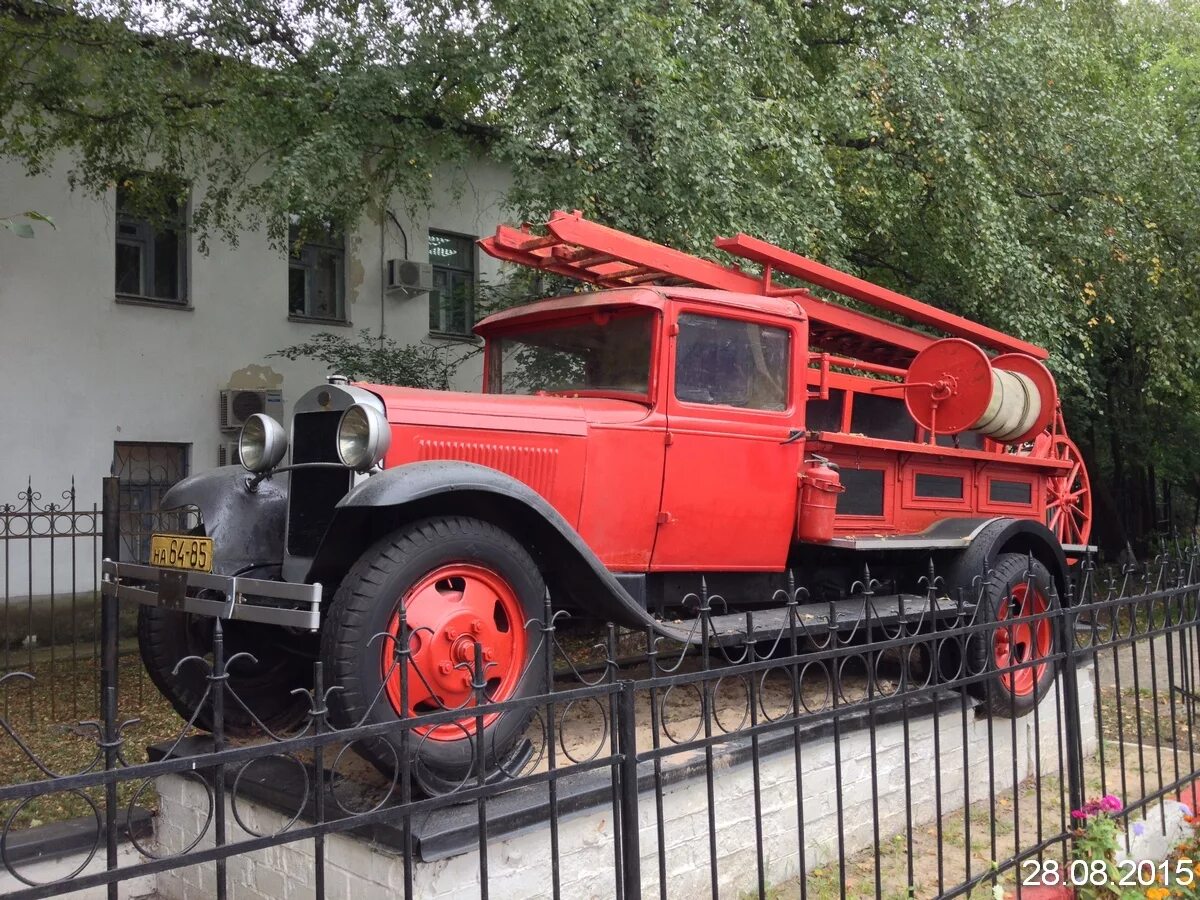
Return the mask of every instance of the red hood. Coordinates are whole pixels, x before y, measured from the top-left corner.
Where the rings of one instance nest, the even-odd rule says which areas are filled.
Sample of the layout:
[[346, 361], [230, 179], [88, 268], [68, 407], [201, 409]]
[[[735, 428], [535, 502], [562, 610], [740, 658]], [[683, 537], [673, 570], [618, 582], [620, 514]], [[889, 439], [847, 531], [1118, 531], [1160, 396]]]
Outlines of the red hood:
[[394, 424], [427, 425], [585, 436], [589, 422], [636, 422], [648, 415], [649, 410], [641, 404], [625, 400], [593, 398], [568, 398], [553, 396], [529, 396], [431, 390], [361, 383], [357, 385], [379, 396], [385, 405], [388, 421]]

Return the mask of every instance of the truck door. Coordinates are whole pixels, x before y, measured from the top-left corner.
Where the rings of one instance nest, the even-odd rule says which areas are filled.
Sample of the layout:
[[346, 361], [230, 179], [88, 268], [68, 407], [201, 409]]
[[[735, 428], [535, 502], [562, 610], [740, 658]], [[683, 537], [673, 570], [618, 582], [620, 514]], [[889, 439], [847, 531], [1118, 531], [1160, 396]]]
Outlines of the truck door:
[[804, 440], [792, 440], [803, 419], [804, 389], [797, 373], [803, 372], [807, 330], [805, 322], [731, 309], [729, 313], [677, 303], [669, 350], [671, 357], [666, 404], [668, 430], [662, 499], [651, 569], [658, 570], [780, 570], [785, 564], [796, 522], [798, 474]]

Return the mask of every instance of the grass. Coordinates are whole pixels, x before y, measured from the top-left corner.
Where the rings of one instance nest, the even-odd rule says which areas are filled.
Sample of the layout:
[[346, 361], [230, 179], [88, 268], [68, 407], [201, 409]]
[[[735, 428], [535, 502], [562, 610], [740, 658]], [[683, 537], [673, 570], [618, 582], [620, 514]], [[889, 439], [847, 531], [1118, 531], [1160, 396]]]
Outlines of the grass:
[[[103, 769], [104, 761], [99, 749], [99, 661], [93, 656], [52, 660], [46, 651], [38, 651], [31, 666], [21, 668], [35, 677], [9, 677], [0, 687], [0, 713], [5, 727], [0, 736], [0, 779], [6, 784], [26, 783], [50, 777]], [[134, 721], [122, 729], [124, 759], [129, 763], [145, 762], [147, 745], [179, 735], [184, 723], [148, 679], [137, 654], [125, 652], [119, 657], [118, 722]], [[0, 805], [0, 822], [10, 821], [15, 830], [95, 813], [92, 804], [103, 812], [103, 790], [95, 789], [82, 792], [54, 792], [22, 805], [14, 802]], [[136, 804], [153, 809], [157, 799], [152, 786], [128, 781], [119, 785], [118, 798], [123, 807], [137, 796]]]
[[[73, 596], [67, 593], [29, 598], [12, 598], [0, 601], [0, 671], [9, 671], [26, 659], [29, 649], [36, 651], [52, 646], [68, 650], [73, 646], [81, 650], [98, 647], [100, 628], [100, 596], [92, 592], [78, 592]], [[119, 611], [118, 636], [127, 640], [136, 634], [137, 604], [124, 604]]]

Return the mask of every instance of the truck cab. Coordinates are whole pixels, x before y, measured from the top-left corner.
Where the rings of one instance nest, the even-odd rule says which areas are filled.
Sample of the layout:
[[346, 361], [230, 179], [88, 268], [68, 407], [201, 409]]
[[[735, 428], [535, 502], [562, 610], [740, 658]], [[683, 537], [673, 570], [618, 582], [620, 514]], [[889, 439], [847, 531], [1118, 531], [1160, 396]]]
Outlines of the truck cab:
[[805, 314], [795, 303], [700, 289], [641, 288], [598, 292], [547, 301], [492, 316], [478, 326], [486, 340], [485, 387], [488, 394], [560, 398], [577, 404], [587, 423], [587, 440], [577, 468], [563, 473], [569, 484], [557, 507], [607, 568], [615, 572], [684, 571], [780, 571], [786, 564], [797, 515], [797, 478], [803, 458], [807, 332]]

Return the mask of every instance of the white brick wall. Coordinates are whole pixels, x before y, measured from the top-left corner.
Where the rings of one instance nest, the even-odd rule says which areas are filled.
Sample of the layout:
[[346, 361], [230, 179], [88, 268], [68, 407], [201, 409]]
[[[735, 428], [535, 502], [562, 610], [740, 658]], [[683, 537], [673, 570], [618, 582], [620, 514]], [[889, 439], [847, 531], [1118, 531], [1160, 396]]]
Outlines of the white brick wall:
[[[1040, 708], [1041, 741], [1034, 740], [1034, 717], [992, 720], [989, 744], [988, 720], [968, 715], [966, 732], [969, 772], [962, 772], [963, 721], [957, 707], [939, 718], [942, 814], [961, 808], [965, 775], [974, 801], [985, 798], [990, 787], [986, 753], [995, 753], [995, 790], [1005, 791], [1018, 782], [1034, 772], [1035, 759], [1040, 755], [1043, 773], [1058, 775], [1060, 751], [1054, 739], [1060, 700], [1051, 693]], [[841, 758], [844, 850], [848, 855], [873, 845], [870, 733], [862, 730], [844, 735], [836, 745], [832, 737], [802, 745], [806, 864], [810, 868], [838, 858], [835, 753]], [[706, 786], [702, 778], [666, 787], [663, 800], [669, 896], [710, 896]], [[719, 881], [722, 895], [753, 889], [757, 879], [751, 763], [717, 767], [715, 784]], [[576, 898], [613, 896], [613, 827], [611, 806], [566, 816], [560, 822], [560, 872], [563, 896]], [[782, 881], [799, 873], [793, 754], [790, 749], [762, 758], [760, 766], [764, 851], [768, 884]], [[285, 900], [313, 897], [313, 842], [303, 841], [229, 859], [230, 897], [251, 900]], [[394, 894], [403, 884], [403, 861], [394, 854], [351, 837], [331, 835], [326, 842], [326, 896], [362, 900]], [[549, 828], [541, 826], [489, 841], [489, 895], [497, 900], [550, 897], [551, 878]], [[904, 736], [901, 722], [877, 727], [875, 737], [881, 837], [902, 833], [906, 824]], [[179, 847], [182, 836], [196, 834], [208, 811], [206, 792], [193, 782], [172, 776], [160, 779], [161, 805], [157, 832], [165, 847]], [[448, 859], [415, 865], [415, 895], [426, 900], [479, 896], [478, 850]], [[909, 766], [913, 826], [934, 820], [934, 718], [909, 722]], [[164, 899], [193, 900], [212, 895], [213, 865], [159, 874], [156, 887]], [[638, 811], [643, 883], [647, 896], [658, 895], [657, 840], [653, 794], [642, 794]], [[1091, 669], [1078, 670], [1086, 756], [1096, 749]], [[285, 817], [241, 800], [238, 809], [258, 832], [282, 828]], [[231, 840], [245, 836], [230, 816]]]
[[[85, 860], [85, 853], [34, 862], [18, 863], [13, 867], [30, 881], [41, 884], [64, 878], [72, 873]], [[152, 896], [155, 889], [154, 876], [144, 876], [122, 883], [119, 887], [119, 896], [130, 900]], [[25, 883], [14, 877], [4, 866], [0, 865], [0, 896], [29, 887]], [[144, 862], [141, 855], [129, 843], [118, 846], [118, 866], [125, 868]], [[101, 842], [93, 859], [78, 875], [82, 876], [105, 870], [105, 852], [102, 837]], [[103, 900], [107, 895], [107, 887], [101, 886], [73, 892], [67, 896], [81, 900]]]

